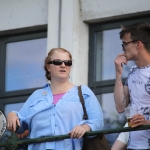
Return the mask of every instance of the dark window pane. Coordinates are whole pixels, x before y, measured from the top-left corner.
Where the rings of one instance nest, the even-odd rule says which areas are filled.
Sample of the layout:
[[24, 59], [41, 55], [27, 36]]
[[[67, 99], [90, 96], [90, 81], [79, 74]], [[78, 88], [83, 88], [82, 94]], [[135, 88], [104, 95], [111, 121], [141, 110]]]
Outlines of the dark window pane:
[[[97, 97], [101, 105], [103, 111], [104, 117], [104, 125], [105, 123], [104, 127], [105, 131], [107, 129], [113, 129], [120, 128], [124, 126], [127, 120], [126, 121], [125, 113], [119, 113], [116, 111], [114, 99], [113, 93], [107, 93], [105, 94], [97, 95]], [[112, 145], [115, 141], [118, 135], [118, 134], [114, 133], [116, 134], [110, 134], [106, 135], [106, 137], [110, 145]]]
[[6, 79], [5, 84], [5, 91], [10, 91], [26, 89], [34, 88], [39, 87], [44, 85], [46, 81], [45, 76], [45, 72], [43, 68], [44, 64], [44, 60], [46, 56], [47, 48], [47, 38], [41, 38], [39, 39], [29, 40], [16, 42], [8, 43], [7, 42], [6, 49], [6, 60], [5, 79]]
[[[115, 69], [114, 61], [118, 54], [123, 53], [121, 45], [122, 41], [120, 40], [119, 35], [120, 29], [112, 29], [110, 30], [106, 30], [99, 32], [96, 33], [96, 69], [96, 81], [100, 81], [114, 79], [116, 78]], [[127, 63], [129, 64], [124, 66], [123, 76], [122, 76], [123, 78], [127, 77], [128, 74], [131, 66], [133, 66], [135, 63], [132, 61], [131, 61]]]
[[5, 105], [4, 110], [5, 115], [7, 116], [9, 112], [13, 111], [16, 110], [14, 111], [19, 111], [22, 107], [24, 103], [25, 102], [21, 102], [21, 103], [7, 104]]

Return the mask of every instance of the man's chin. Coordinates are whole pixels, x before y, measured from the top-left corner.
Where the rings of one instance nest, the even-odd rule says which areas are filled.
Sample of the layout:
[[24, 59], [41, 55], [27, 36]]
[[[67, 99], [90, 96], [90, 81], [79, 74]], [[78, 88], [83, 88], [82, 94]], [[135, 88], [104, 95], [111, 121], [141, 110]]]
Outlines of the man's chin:
[[129, 58], [131, 57], [129, 57], [125, 55], [125, 56], [127, 60], [128, 61], [133, 60]]
[[127, 61], [133, 61], [133, 59], [128, 57], [128, 59], [126, 56]]

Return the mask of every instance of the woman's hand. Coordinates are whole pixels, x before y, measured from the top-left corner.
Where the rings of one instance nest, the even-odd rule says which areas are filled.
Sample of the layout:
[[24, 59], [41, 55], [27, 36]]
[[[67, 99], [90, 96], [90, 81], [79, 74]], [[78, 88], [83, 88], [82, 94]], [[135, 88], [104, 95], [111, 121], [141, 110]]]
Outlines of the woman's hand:
[[77, 138], [77, 139], [82, 137], [86, 132], [90, 131], [90, 127], [87, 125], [85, 124], [81, 126], [75, 126], [71, 132], [69, 133], [71, 138]]
[[17, 117], [16, 113], [12, 112], [10, 112], [7, 117], [7, 129], [12, 132], [15, 132], [16, 130], [17, 125], [20, 126], [20, 122], [18, 116]]
[[137, 114], [133, 116], [131, 120], [130, 119], [131, 124], [135, 124], [132, 126], [130, 127], [136, 127], [142, 125], [146, 125], [150, 124], [150, 122], [144, 119], [146, 118], [141, 114]]

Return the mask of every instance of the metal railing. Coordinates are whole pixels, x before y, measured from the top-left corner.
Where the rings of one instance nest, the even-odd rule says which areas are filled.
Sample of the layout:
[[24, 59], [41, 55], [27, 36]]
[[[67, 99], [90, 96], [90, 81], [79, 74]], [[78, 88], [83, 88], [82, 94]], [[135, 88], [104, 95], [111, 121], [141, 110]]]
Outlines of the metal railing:
[[[52, 136], [44, 137], [29, 139], [19, 140], [15, 133], [13, 133], [5, 142], [1, 143], [0, 142], [0, 147], [4, 147], [8, 149], [9, 150], [17, 150], [20, 145], [26, 145], [34, 143], [38, 143], [47, 142], [53, 141], [66, 139], [70, 138], [70, 135], [67, 134], [63, 135]], [[92, 136], [102, 134], [108, 134], [124, 132], [135, 131], [139, 130], [143, 130], [150, 129], [150, 125], [142, 125], [144, 126], [140, 126], [135, 128], [128, 127], [113, 129], [103, 130], [88, 132], [83, 135], [85, 136]]]

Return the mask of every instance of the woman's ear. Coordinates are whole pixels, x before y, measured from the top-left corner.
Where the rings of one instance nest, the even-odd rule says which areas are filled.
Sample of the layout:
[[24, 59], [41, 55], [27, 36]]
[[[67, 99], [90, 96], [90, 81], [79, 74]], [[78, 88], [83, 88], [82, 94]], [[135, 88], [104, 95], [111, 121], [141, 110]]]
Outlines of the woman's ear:
[[48, 71], [50, 72], [50, 65], [48, 65], [46, 66]]

